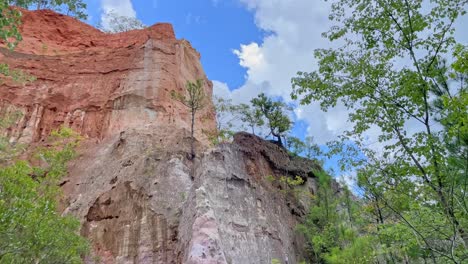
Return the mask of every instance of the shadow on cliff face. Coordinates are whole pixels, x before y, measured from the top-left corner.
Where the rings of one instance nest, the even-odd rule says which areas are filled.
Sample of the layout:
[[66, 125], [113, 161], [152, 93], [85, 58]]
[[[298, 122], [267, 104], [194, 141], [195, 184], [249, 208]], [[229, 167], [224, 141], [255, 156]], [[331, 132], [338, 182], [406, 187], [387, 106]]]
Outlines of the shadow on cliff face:
[[[273, 188], [272, 192], [277, 192], [282, 193], [282, 197], [290, 211], [291, 214], [297, 216], [299, 222], [306, 215], [310, 200], [310, 195], [314, 195], [317, 191], [318, 185], [314, 172], [321, 171], [321, 166], [314, 160], [308, 159], [303, 157], [290, 155], [286, 148], [257, 136], [246, 132], [239, 132], [234, 135], [234, 139], [232, 145], [239, 151], [243, 153], [244, 163], [251, 180], [256, 180], [262, 184]], [[341, 189], [338, 183], [333, 180], [332, 187], [336, 194], [340, 193]], [[296, 182], [294, 187], [288, 183], [288, 179]], [[308, 195], [303, 196], [297, 195], [298, 192]], [[299, 176], [302, 182], [296, 181]]]
[[[106, 35], [86, 25], [49, 11], [39, 12], [25, 12], [22, 28], [24, 40], [13, 53], [0, 49], [0, 57], [11, 66], [26, 70], [37, 77], [37, 81], [22, 87], [5, 85], [0, 89], [1, 107], [19, 106], [25, 114], [23, 119], [9, 135], [19, 142], [39, 142], [47, 136], [50, 130], [61, 125], [70, 126], [87, 138], [81, 149], [81, 155], [70, 165], [70, 175], [62, 181], [64, 213], [75, 215], [81, 220], [83, 233], [91, 242], [94, 253], [102, 259], [99, 263], [271, 263], [271, 259], [280, 259], [285, 263], [298, 263], [304, 253], [304, 243], [294, 230], [305, 214], [308, 200], [295, 197], [289, 187], [277, 180], [283, 177], [294, 178], [298, 175], [304, 182], [298, 189], [313, 193], [317, 189], [313, 171], [320, 168], [315, 162], [298, 157], [290, 157], [285, 149], [258, 137], [245, 133], [238, 133], [233, 142], [207, 149], [208, 141], [197, 130], [197, 158], [191, 162], [187, 157], [190, 151], [189, 115], [187, 109], [175, 106], [170, 97], [171, 90], [182, 91], [186, 81], [206, 77], [199, 61], [199, 55], [187, 41], [176, 40], [172, 28], [164, 23], [144, 30], [114, 35]], [[210, 105], [197, 121], [197, 126], [206, 130], [215, 129], [215, 120]], [[212, 85], [208, 81], [205, 90], [208, 95], [212, 95]], [[269, 176], [276, 177], [276, 181], [268, 181]], [[92, 258], [85, 263], [95, 263]], [[57, 34], [59, 24], [61, 34]]]
[[[174, 250], [174, 242], [177, 241], [177, 233], [172, 228], [168, 227], [166, 217], [162, 214], [157, 214], [148, 207], [149, 198], [140, 190], [134, 189], [130, 182], [123, 182], [116, 185], [109, 191], [99, 196], [89, 210], [86, 216], [86, 220], [81, 231], [82, 235], [91, 239], [96, 254], [102, 257], [101, 261], [108, 263], [119, 262], [140, 263], [146, 261], [150, 262], [156, 259], [162, 262], [169, 263], [168, 253]], [[115, 255], [124, 255], [119, 258], [113, 258]], [[145, 259], [140, 257], [145, 255]]]
[[[288, 154], [287, 150], [273, 143], [248, 133], [241, 132], [234, 135], [233, 143], [223, 143], [202, 153], [195, 163], [193, 188], [181, 217], [186, 220], [179, 225], [179, 234], [188, 234], [185, 239], [188, 243], [184, 250], [184, 263], [271, 263], [271, 259], [278, 259], [285, 263], [298, 263], [306, 256], [305, 239], [303, 235], [296, 232], [296, 226], [303, 221], [311, 202], [311, 195], [317, 192], [317, 181], [313, 171], [322, 170], [315, 161], [299, 157], [293, 157]], [[300, 182], [292, 185], [291, 181]]]
[[[80, 158], [72, 165], [70, 177], [63, 187], [68, 203], [66, 211], [82, 219], [82, 234], [90, 239], [95, 254], [105, 263], [268, 263], [272, 259], [289, 259], [289, 263], [297, 263], [306, 253], [304, 237], [295, 231], [296, 225], [302, 222], [310, 203], [310, 196], [297, 195], [297, 191], [313, 195], [317, 189], [317, 183], [313, 171], [320, 170], [320, 166], [314, 161], [299, 157], [291, 157], [285, 149], [259, 137], [243, 132], [235, 134], [233, 143], [225, 143], [209, 148], [197, 141], [197, 158], [190, 162], [186, 154], [190, 152], [190, 139], [188, 130], [165, 126], [129, 130], [84, 150]], [[285, 177], [295, 179], [298, 175], [303, 181], [300, 185], [292, 187], [280, 180]]]
[[291, 156], [285, 148], [254, 135], [244, 132], [235, 133], [233, 143], [241, 148], [240, 149], [250, 157], [254, 159], [260, 155], [266, 158], [274, 170], [275, 174], [281, 174], [287, 176], [293, 177], [299, 176], [306, 182], [308, 177], [315, 177], [313, 171], [321, 170], [322, 169], [315, 161], [297, 156]]
[[[324, 169], [314, 160], [298, 156], [293, 156], [289, 154], [288, 150], [283, 147], [262, 138], [246, 132], [239, 132], [234, 135], [233, 144], [239, 147], [239, 150], [245, 153], [246, 157], [250, 158], [254, 164], [260, 164], [256, 160], [262, 157], [268, 161], [269, 166], [272, 170], [273, 175], [280, 175], [289, 177], [294, 179], [298, 176], [306, 183], [311, 180], [314, 182], [309, 185], [313, 188], [313, 193], [315, 193], [317, 186], [315, 181], [316, 175], [313, 173]], [[343, 191], [338, 181], [332, 180], [331, 185], [332, 189], [337, 196]], [[255, 171], [251, 171], [251, 176], [255, 175]]]

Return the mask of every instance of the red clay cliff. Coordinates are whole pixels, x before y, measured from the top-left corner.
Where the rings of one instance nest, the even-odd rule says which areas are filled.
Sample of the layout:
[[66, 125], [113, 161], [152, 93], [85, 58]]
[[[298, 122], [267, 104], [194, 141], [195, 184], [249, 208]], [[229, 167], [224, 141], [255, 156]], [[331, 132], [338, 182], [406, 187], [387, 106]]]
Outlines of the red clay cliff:
[[61, 182], [63, 193], [61, 200], [63, 213], [74, 215], [81, 222], [81, 234], [89, 240], [92, 248], [91, 255], [83, 259], [84, 263], [127, 264], [176, 264], [180, 263], [199, 264], [246, 264], [271, 263], [275, 258], [283, 263], [298, 263], [305, 257], [304, 238], [295, 231], [305, 212], [308, 200], [278, 190], [289, 188], [278, 180], [284, 176], [301, 176], [306, 182], [300, 192], [313, 193], [316, 188], [315, 180], [309, 170], [314, 166], [311, 161], [293, 160], [284, 149], [255, 136], [244, 133], [236, 134], [234, 142], [210, 147], [205, 133], [216, 129], [212, 100], [207, 100], [206, 106], [196, 117], [196, 159], [190, 159], [190, 114], [186, 107], [170, 98], [171, 91], [184, 92], [186, 82], [203, 78], [207, 97], [212, 98], [212, 84], [206, 77], [199, 60], [200, 56], [186, 40], [176, 40], [171, 24], [157, 24], [146, 29], [117, 34], [106, 34], [73, 18], [45, 10], [36, 12], [23, 11], [22, 35], [24, 39], [13, 52], [0, 47], [0, 61], [35, 76], [38, 80], [22, 85], [7, 79], [0, 87], [0, 114], [18, 111], [24, 113], [16, 124], [2, 133], [11, 138], [12, 142], [40, 144], [52, 130], [64, 125], [72, 127], [87, 139], [79, 150], [79, 156], [70, 163], [69, 174]]
[[[177, 40], [171, 24], [157, 24], [145, 29], [116, 34], [107, 34], [73, 18], [47, 10], [33, 11], [22, 10], [23, 16], [21, 28], [23, 40], [13, 52], [0, 47], [0, 61], [35, 76], [37, 80], [23, 85], [8, 80], [0, 85], [0, 111], [20, 111], [24, 114], [19, 124], [8, 132], [12, 140], [27, 143], [41, 141], [52, 130], [62, 125], [70, 126], [86, 137], [101, 140], [109, 134], [118, 133], [128, 128], [156, 123], [161, 124], [174, 124], [178, 127], [188, 128], [190, 123], [188, 111], [185, 107], [173, 101], [170, 95], [171, 91], [183, 92], [187, 81], [201, 79], [205, 80], [205, 91], [209, 99], [212, 93], [212, 84], [206, 77], [199, 60], [200, 56], [186, 40]], [[208, 106], [198, 116], [199, 127], [207, 131], [215, 129], [214, 115], [211, 100], [207, 100]], [[198, 136], [202, 137], [204, 133], [198, 132]]]

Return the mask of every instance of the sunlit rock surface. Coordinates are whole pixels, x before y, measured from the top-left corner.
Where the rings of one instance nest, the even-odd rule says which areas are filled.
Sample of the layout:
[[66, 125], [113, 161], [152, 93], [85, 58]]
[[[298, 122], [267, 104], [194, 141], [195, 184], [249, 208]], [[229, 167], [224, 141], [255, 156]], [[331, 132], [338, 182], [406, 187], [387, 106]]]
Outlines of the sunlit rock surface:
[[0, 61], [36, 76], [36, 81], [23, 85], [8, 80], [0, 85], [0, 112], [5, 113], [21, 112], [22, 116], [13, 127], [1, 132], [15, 142], [37, 145], [42, 143], [51, 131], [63, 125], [70, 126], [84, 137], [77, 159], [70, 164], [70, 173], [62, 182], [63, 196], [60, 203], [64, 214], [71, 214], [79, 218], [82, 224], [81, 233], [91, 241], [92, 255], [85, 259], [84, 263], [269, 263], [275, 258], [284, 263], [298, 263], [305, 254], [303, 237], [294, 230], [306, 213], [308, 198], [298, 197], [278, 180], [283, 176], [304, 178], [305, 184], [299, 188], [305, 193], [314, 193], [316, 186], [312, 168], [319, 168], [313, 162], [298, 158], [290, 158], [287, 152], [276, 145], [246, 133], [237, 134], [233, 143], [211, 146], [206, 135], [215, 130], [214, 110], [211, 101], [196, 117], [196, 143], [197, 157], [193, 160], [188, 159], [190, 151], [190, 115], [188, 109], [171, 99], [171, 91], [183, 92], [186, 82], [201, 79], [205, 80], [205, 93], [211, 98], [213, 85], [207, 80], [199, 60], [200, 56], [186, 40], [176, 40], [171, 24], [157, 24], [146, 29], [113, 35], [105, 34], [77, 20], [49, 11], [24, 12], [22, 31], [24, 40], [14, 52], [0, 47]]

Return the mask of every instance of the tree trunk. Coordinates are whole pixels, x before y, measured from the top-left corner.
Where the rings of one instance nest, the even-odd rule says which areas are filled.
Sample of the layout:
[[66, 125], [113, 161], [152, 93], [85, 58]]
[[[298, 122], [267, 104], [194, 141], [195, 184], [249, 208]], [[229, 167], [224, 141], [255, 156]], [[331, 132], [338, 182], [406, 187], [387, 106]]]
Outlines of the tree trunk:
[[192, 109], [191, 118], [191, 159], [194, 159], [195, 157], [194, 142], [195, 140], [194, 135], [194, 131], [195, 115], [195, 111], [196, 110]]
[[283, 146], [283, 142], [282, 141], [281, 136], [275, 136], [277, 137], [277, 141], [280, 146]]

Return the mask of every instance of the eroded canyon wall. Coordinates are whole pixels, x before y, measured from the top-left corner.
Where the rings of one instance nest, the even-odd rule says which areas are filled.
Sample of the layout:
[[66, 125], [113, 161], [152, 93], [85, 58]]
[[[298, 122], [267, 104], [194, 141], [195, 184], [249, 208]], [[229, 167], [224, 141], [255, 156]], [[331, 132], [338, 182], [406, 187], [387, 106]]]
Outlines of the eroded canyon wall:
[[312, 168], [318, 168], [313, 162], [298, 158], [291, 158], [285, 150], [272, 143], [246, 133], [237, 134], [233, 143], [211, 146], [205, 133], [215, 130], [214, 110], [211, 101], [196, 117], [197, 158], [188, 160], [190, 150], [189, 111], [170, 98], [171, 91], [182, 92], [187, 81], [205, 79], [205, 92], [211, 98], [212, 84], [207, 79], [199, 61], [200, 57], [187, 41], [176, 39], [171, 26], [167, 24], [157, 24], [146, 29], [111, 35], [103, 33], [74, 19], [48, 11], [24, 12], [22, 31], [24, 40], [14, 52], [0, 47], [0, 61], [34, 75], [38, 80], [22, 85], [9, 80], [0, 85], [0, 112], [22, 111], [23, 115], [13, 127], [1, 132], [16, 142], [38, 144], [47, 137], [50, 131], [64, 125], [72, 127], [85, 138], [79, 150], [80, 156], [70, 164], [70, 174], [62, 181], [63, 195], [62, 202], [64, 214], [71, 214], [79, 218], [82, 224], [81, 233], [91, 241], [93, 254], [85, 259], [85, 263], [271, 263], [273, 258], [285, 263], [298, 263], [304, 256], [304, 240], [294, 229], [306, 213], [307, 201], [290, 192], [278, 179], [283, 176], [301, 176], [306, 182], [300, 189], [305, 193], [314, 193], [316, 186]]
[[[94, 28], [70, 17], [45, 10], [35, 12], [23, 11], [23, 22], [21, 29], [23, 40], [13, 52], [1, 47], [0, 54], [0, 61], [35, 76], [36, 81], [22, 85], [10, 80], [5, 82], [0, 89], [0, 106], [3, 111], [9, 111], [12, 104], [24, 114], [17, 127], [10, 128], [9, 135], [12, 139], [24, 143], [40, 141], [60, 125], [67, 125], [80, 132], [83, 136], [100, 140], [111, 134], [117, 133], [128, 128], [144, 126], [150, 124], [173, 124], [181, 128], [188, 128], [190, 124], [188, 110], [180, 104], [174, 103], [169, 93], [173, 90], [183, 93], [187, 81], [203, 79], [205, 84], [205, 92], [210, 95], [212, 91], [212, 84], [206, 77], [199, 60], [200, 56], [186, 40], [176, 40], [171, 24], [157, 24], [146, 29], [117, 34], [105, 34]], [[198, 116], [197, 122], [207, 131], [215, 129], [214, 114], [211, 102], [207, 100], [207, 106]], [[203, 139], [203, 134], [199, 129], [198, 136]]]

